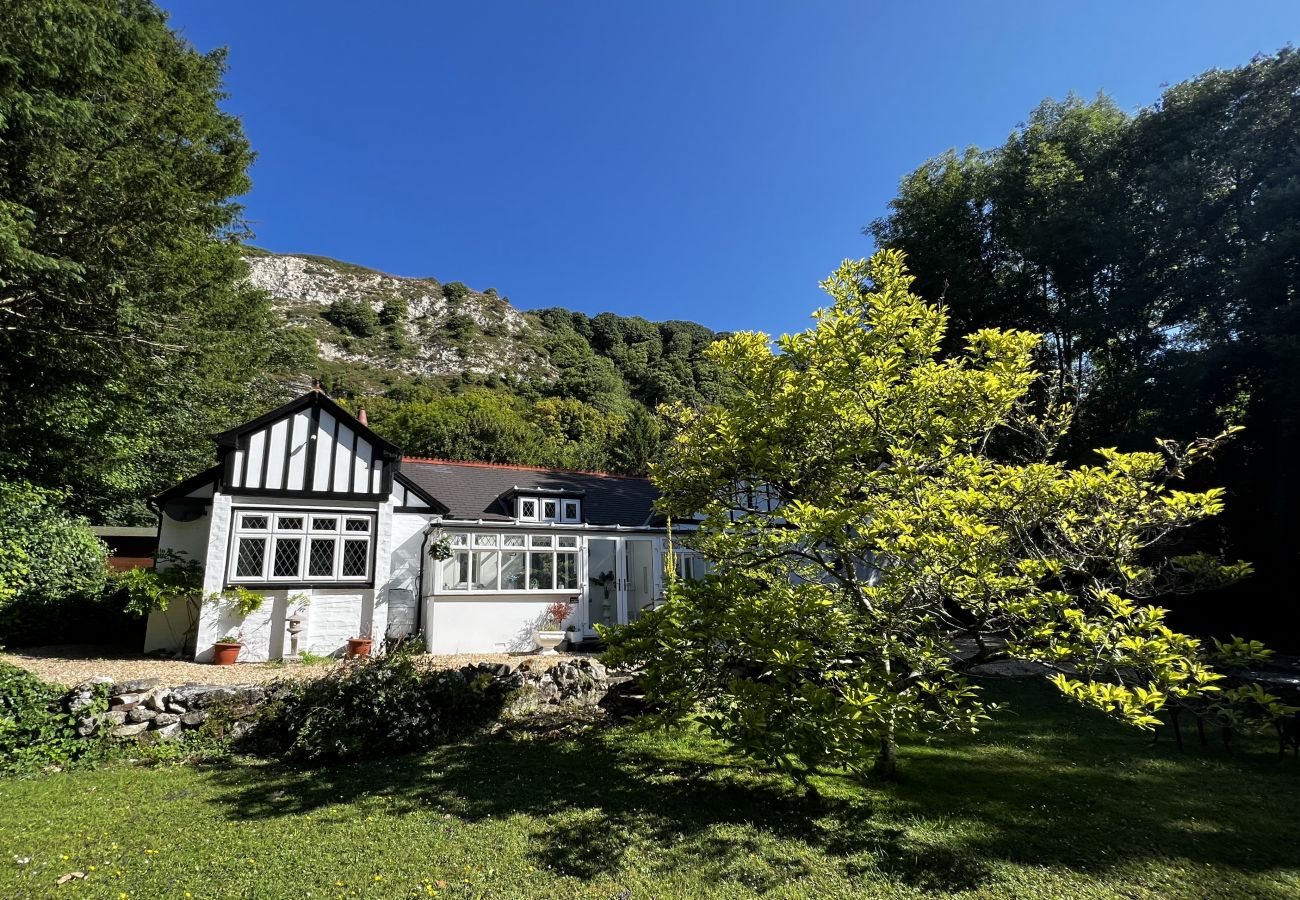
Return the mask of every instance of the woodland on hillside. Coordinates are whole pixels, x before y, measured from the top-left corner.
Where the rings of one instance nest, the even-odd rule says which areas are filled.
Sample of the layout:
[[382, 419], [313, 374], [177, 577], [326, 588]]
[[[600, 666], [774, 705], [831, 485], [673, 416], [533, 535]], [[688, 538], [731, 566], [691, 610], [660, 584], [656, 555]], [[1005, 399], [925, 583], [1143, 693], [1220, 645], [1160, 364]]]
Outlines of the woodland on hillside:
[[[547, 362], [546, 375], [380, 376], [321, 358], [309, 333], [285, 320], [245, 278], [250, 233], [237, 198], [247, 191], [252, 151], [237, 118], [222, 111], [224, 53], [201, 54], [170, 30], [151, 0], [33, 0], [0, 10], [0, 465], [0, 512], [30, 533], [64, 533], [39, 523], [150, 521], [142, 499], [211, 464], [210, 435], [263, 411], [319, 375], [343, 402], [366, 407], [376, 427], [410, 454], [644, 472], [660, 438], [654, 408], [665, 401], [705, 404], [724, 400], [725, 388], [700, 353], [717, 335], [695, 324], [548, 309], [529, 314], [531, 348]], [[1041, 361], [1077, 399], [1078, 426], [1067, 454], [1084, 460], [1094, 447], [1151, 448], [1154, 440], [1218, 433], [1226, 422], [1246, 428], [1204, 477], [1228, 488], [1228, 513], [1196, 539], [1256, 564], [1259, 574], [1234, 590], [1270, 595], [1296, 561], [1290, 517], [1300, 489], [1295, 468], [1300, 338], [1300, 57], [1287, 48], [1232, 70], [1214, 71], [1168, 89], [1153, 106], [1129, 115], [1108, 99], [1046, 101], [997, 148], [944, 152], [904, 178], [887, 214], [866, 229], [879, 245], [905, 250], [920, 295], [948, 307], [952, 347], [971, 330], [995, 325], [1044, 333]], [[0, 602], [41, 602], [24, 573], [60, 549], [33, 547], [12, 530], [0, 537]], [[399, 342], [397, 309], [340, 306], [321, 311], [329, 326], [360, 341]], [[1200, 624], [1210, 630], [1267, 630], [1265, 623], [1232, 622], [1223, 598], [1210, 597]], [[448, 322], [437, 339], [468, 345], [485, 337], [478, 322], [464, 317]], [[452, 281], [443, 294], [486, 297]]]

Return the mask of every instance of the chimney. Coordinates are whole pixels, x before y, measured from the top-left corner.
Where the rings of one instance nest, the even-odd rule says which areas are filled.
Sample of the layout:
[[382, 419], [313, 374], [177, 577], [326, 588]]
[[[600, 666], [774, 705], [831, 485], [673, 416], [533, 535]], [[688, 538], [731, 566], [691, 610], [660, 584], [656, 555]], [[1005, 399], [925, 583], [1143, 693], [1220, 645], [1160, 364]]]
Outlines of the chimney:
[[357, 418], [360, 424], [368, 427], [368, 420], [366, 412], [364, 408], [363, 408], [358, 411]]

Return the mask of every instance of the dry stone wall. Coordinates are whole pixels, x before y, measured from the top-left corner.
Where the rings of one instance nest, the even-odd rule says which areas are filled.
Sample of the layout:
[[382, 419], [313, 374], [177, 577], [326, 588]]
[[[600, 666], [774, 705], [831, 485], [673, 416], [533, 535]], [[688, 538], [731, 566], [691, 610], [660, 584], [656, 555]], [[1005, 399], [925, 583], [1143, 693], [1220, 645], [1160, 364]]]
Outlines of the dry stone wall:
[[[219, 715], [232, 736], [239, 737], [252, 728], [263, 706], [289, 690], [278, 684], [217, 685], [189, 684], [168, 687], [155, 678], [117, 682], [105, 677], [95, 677], [77, 686], [65, 696], [63, 703], [70, 713], [86, 713], [77, 719], [77, 734], [83, 738], [106, 737], [119, 741], [180, 741], [206, 723], [211, 715]], [[610, 707], [625, 710], [634, 676], [626, 672], [610, 672], [596, 659], [564, 660], [548, 666], [528, 660], [518, 663], [469, 665], [453, 671], [467, 682], [486, 676], [498, 681], [512, 698], [506, 709], [511, 714], [556, 711], [569, 707]], [[94, 713], [97, 697], [107, 692], [108, 710]]]

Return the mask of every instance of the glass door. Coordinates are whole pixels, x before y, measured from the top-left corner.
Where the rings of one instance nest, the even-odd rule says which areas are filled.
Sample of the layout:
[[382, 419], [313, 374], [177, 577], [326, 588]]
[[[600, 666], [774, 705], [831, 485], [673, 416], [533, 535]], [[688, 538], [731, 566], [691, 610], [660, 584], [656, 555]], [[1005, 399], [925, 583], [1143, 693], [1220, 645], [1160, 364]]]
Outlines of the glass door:
[[586, 592], [587, 606], [584, 622], [586, 634], [594, 635], [596, 624], [611, 626], [622, 621], [620, 609], [621, 591], [621, 579], [618, 563], [618, 538], [587, 538], [587, 588]]
[[653, 539], [644, 539], [624, 538], [624, 552], [625, 622], [635, 622], [644, 611], [652, 607], [655, 596], [654, 590], [655, 584]]

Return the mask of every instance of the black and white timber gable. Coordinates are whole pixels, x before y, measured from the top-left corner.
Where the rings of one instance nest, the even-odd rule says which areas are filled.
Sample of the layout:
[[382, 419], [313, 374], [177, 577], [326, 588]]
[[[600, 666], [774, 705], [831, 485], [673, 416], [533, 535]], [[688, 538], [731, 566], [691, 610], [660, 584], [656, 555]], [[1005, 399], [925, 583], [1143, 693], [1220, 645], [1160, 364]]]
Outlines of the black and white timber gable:
[[379, 436], [320, 391], [311, 391], [286, 405], [216, 437], [220, 459], [222, 488], [225, 492], [246, 495], [287, 495], [316, 498], [384, 499], [392, 492], [401, 454], [396, 446]]

